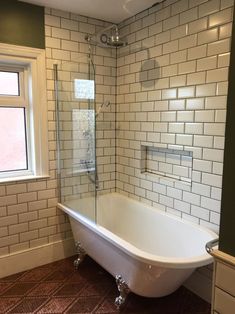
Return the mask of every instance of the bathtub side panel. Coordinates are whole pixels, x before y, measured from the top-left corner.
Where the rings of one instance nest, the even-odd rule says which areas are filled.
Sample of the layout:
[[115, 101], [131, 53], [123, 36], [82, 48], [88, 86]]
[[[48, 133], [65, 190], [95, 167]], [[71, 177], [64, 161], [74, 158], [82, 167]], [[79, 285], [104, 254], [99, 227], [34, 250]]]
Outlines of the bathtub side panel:
[[127, 254], [102, 237], [94, 231], [72, 218], [70, 218], [71, 225], [75, 241], [79, 241], [89, 256], [91, 257], [105, 269], [114, 276], [121, 275], [122, 277], [128, 285], [131, 291], [139, 295], [147, 297], [161, 297], [170, 294], [180, 287], [185, 280], [191, 275], [194, 269], [169, 269], [162, 267], [154, 266], [140, 261]]

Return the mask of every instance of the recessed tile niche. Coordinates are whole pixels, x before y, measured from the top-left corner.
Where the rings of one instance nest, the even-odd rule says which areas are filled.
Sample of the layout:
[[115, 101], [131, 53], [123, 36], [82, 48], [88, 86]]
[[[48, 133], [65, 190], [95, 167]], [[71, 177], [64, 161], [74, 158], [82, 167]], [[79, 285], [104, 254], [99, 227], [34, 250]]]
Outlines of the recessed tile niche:
[[148, 174], [148, 173], [153, 175], [166, 177], [180, 181], [185, 181], [183, 182], [191, 183], [192, 179], [192, 171], [193, 159], [192, 152], [183, 150], [177, 150], [166, 148], [157, 147], [155, 146], [141, 145], [141, 173]]

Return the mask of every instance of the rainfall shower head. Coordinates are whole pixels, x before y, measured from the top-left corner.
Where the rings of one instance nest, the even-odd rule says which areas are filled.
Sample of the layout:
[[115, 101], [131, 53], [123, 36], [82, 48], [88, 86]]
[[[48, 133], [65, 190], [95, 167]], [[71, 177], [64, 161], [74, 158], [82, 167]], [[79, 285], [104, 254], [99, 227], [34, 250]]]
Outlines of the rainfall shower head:
[[85, 39], [90, 42], [94, 44], [96, 44], [103, 47], [118, 48], [120, 48], [125, 46], [128, 44], [127, 42], [122, 40], [119, 34], [119, 31], [117, 25], [114, 24], [110, 26], [93, 35], [86, 35]]
[[127, 45], [127, 42], [121, 40], [119, 33], [118, 27], [115, 25], [113, 25], [111, 29], [112, 32], [110, 36], [104, 33], [101, 34], [100, 39], [102, 43], [106, 44], [111, 47], [116, 47], [114, 48], [122, 47]]

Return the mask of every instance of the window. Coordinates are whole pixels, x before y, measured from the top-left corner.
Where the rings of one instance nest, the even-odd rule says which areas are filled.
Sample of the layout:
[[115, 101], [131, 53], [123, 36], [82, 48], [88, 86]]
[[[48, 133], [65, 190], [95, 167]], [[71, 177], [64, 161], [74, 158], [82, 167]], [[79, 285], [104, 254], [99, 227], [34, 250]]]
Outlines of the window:
[[0, 44], [0, 141], [0, 182], [21, 180], [48, 176], [47, 121], [45, 74], [45, 55], [43, 50], [37, 49], [13, 46], [12, 45]]
[[95, 96], [95, 89], [94, 80], [76, 79], [74, 81], [75, 99], [90, 99], [94, 100]]
[[8, 70], [10, 71], [2, 70], [0, 68], [0, 95], [18, 96], [20, 95], [19, 84], [19, 72], [17, 71], [15, 72], [10, 69]]
[[4, 107], [0, 107], [0, 147], [2, 147], [0, 154], [0, 173], [4, 172], [24, 170], [28, 170], [29, 166], [28, 165], [27, 139], [26, 132], [26, 117], [24, 108]]

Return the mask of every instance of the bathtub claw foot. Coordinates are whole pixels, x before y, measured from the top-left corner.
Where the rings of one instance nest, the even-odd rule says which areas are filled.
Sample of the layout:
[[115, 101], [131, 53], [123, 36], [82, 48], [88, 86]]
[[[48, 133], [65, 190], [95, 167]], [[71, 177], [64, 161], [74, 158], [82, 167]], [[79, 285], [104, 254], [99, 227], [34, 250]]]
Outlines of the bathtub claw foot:
[[75, 246], [76, 248], [76, 252], [78, 255], [77, 259], [74, 262], [74, 266], [76, 270], [77, 270], [79, 266], [83, 260], [86, 254], [85, 251], [82, 247], [81, 243], [80, 242], [76, 242]]
[[115, 300], [115, 305], [118, 310], [120, 309], [125, 302], [127, 296], [130, 291], [129, 287], [128, 286], [125, 281], [124, 281], [120, 275], [118, 275], [115, 277], [117, 286], [120, 293], [120, 294]]

